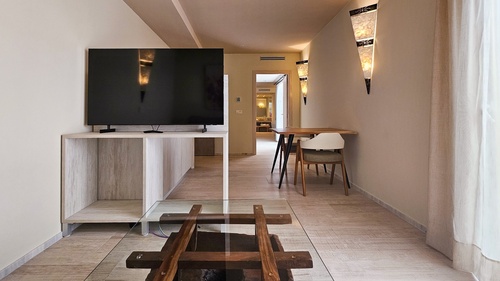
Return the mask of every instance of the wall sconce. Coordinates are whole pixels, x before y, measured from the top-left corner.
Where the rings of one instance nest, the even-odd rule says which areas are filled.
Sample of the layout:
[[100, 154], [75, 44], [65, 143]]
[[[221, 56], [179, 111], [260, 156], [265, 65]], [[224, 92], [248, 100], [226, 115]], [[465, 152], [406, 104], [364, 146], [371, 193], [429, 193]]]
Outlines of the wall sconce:
[[373, 69], [374, 44], [376, 31], [377, 11], [377, 4], [371, 5], [350, 11], [350, 15], [354, 33], [359, 55], [364, 75], [367, 92], [370, 95], [370, 87]]
[[308, 69], [308, 60], [297, 61], [296, 63], [300, 84], [300, 89], [304, 100], [304, 104], [306, 104], [307, 100], [307, 89]]

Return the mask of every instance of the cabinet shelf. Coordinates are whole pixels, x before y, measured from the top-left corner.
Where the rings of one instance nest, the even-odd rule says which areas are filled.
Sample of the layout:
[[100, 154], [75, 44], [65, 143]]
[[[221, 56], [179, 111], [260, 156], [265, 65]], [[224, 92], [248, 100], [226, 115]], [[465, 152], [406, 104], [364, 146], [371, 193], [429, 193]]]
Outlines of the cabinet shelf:
[[142, 200], [98, 200], [82, 210], [69, 217], [64, 221], [67, 223], [99, 223], [103, 222], [116, 223], [135, 223], [140, 219], [143, 213], [142, 210]]
[[[223, 138], [223, 197], [228, 198], [228, 132], [219, 132], [202, 133], [192, 132], [175, 132], [159, 134], [147, 134], [136, 132], [121, 132], [102, 134], [96, 132], [66, 135], [62, 135], [62, 216], [63, 234], [68, 235], [71, 231], [71, 224], [90, 223], [136, 223], [154, 203], [163, 199], [176, 187], [188, 170], [194, 168], [194, 138]], [[142, 229], [147, 232], [147, 226]]]

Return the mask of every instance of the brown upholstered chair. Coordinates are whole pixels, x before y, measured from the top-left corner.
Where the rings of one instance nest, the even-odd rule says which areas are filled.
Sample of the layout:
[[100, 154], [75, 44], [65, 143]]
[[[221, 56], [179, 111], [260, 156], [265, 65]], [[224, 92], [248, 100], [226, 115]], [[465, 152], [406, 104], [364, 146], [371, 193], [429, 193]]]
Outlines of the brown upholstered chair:
[[[283, 159], [286, 149], [287, 144], [288, 146], [288, 137], [286, 137], [285, 136], [284, 141], [281, 145], [280, 149], [279, 164], [279, 170], [281, 173]], [[297, 142], [301, 140], [304, 141], [304, 140], [308, 140], [313, 136], [301, 136], [299, 135], [294, 138], [291, 149], [290, 154], [295, 154], [297, 149]], [[287, 170], [285, 166], [285, 173], [287, 176]]]
[[298, 166], [300, 161], [303, 193], [306, 197], [306, 183], [304, 166], [310, 164], [332, 164], [332, 168], [330, 180], [330, 184], [332, 184], [334, 175], [335, 167], [336, 164], [341, 164], [345, 194], [347, 197], [348, 193], [347, 179], [343, 154], [344, 146], [344, 139], [337, 133], [321, 133], [312, 139], [304, 141], [299, 141], [297, 145], [297, 152], [295, 166], [294, 184], [297, 184]]

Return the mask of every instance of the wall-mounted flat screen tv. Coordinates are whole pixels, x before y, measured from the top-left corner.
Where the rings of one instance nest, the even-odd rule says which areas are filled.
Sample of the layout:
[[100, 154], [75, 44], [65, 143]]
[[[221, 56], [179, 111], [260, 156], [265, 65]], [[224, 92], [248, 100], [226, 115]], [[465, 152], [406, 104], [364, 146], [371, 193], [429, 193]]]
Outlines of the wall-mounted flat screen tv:
[[87, 107], [87, 125], [223, 125], [223, 49], [205, 49], [88, 49]]

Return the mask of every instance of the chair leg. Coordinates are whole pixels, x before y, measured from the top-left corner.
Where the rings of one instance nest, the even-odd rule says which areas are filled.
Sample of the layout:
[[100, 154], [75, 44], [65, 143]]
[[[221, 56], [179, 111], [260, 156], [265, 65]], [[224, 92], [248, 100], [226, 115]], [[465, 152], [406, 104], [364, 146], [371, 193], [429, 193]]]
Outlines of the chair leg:
[[306, 195], [306, 191], [305, 174], [305, 168], [303, 163], [301, 163], [301, 170], [302, 182], [303, 194], [304, 198]]
[[[298, 168], [298, 163], [300, 160], [297, 154], [298, 154], [297, 152], [296, 157], [295, 165], [294, 176], [294, 184], [295, 186], [297, 182]], [[302, 163], [301, 164], [302, 166]]]
[[[301, 173], [301, 177], [303, 192], [303, 196], [306, 196], [305, 174], [305, 166], [304, 159], [302, 151], [300, 147], [300, 140], [297, 147], [296, 156], [298, 160], [299, 158], [300, 163]], [[295, 171], [297, 171], [297, 164], [296, 165]], [[299, 162], [295, 162], [297, 163]], [[296, 178], [295, 179], [296, 181]]]
[[317, 176], [319, 176], [318, 164], [315, 164], [316, 172]]

